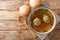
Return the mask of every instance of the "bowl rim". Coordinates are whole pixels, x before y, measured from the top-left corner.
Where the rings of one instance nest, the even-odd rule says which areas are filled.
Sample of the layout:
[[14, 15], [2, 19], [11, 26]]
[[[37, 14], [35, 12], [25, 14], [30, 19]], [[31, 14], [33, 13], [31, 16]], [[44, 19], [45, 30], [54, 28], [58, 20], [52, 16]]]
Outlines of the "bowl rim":
[[[28, 18], [27, 22], [28, 20], [28, 25], [31, 29], [33, 32], [40, 34], [47, 34], [51, 32], [55, 27], [56, 23], [56, 18], [54, 13], [51, 9], [44, 7], [40, 7], [38, 8], [34, 9], [36, 10], [32, 10], [28, 17]], [[34, 14], [32, 13], [39, 9], [41, 9], [41, 8], [49, 10], [52, 14], [54, 18], [54, 23], [51, 29], [50, 29], [46, 32], [38, 32], [34, 29], [32, 28], [29, 20], [30, 20], [31, 14]]]

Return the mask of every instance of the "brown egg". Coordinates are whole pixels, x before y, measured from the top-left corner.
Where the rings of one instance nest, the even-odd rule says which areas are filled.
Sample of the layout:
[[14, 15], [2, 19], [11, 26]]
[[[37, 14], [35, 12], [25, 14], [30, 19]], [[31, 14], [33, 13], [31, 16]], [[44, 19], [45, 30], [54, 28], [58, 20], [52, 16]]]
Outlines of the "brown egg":
[[27, 16], [29, 14], [30, 10], [30, 6], [28, 5], [23, 5], [19, 8], [19, 12], [21, 16]]
[[33, 8], [35, 8], [41, 5], [41, 0], [30, 0], [30, 6]]

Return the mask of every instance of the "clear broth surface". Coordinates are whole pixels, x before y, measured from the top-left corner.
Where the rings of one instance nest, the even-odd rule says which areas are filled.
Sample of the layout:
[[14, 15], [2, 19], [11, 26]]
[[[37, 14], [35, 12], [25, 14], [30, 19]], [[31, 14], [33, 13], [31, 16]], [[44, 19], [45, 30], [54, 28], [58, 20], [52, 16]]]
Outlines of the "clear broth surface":
[[[41, 8], [41, 9], [36, 10], [33, 14], [32, 13], [30, 19], [30, 23], [32, 27], [32, 28], [39, 32], [45, 32], [49, 30], [53, 25], [54, 21], [54, 18], [52, 14], [49, 10]], [[48, 23], [46, 23], [43, 21], [42, 14], [48, 15], [50, 18], [50, 22]], [[42, 19], [41, 20], [41, 25], [37, 26], [33, 24], [33, 20], [36, 18]]]

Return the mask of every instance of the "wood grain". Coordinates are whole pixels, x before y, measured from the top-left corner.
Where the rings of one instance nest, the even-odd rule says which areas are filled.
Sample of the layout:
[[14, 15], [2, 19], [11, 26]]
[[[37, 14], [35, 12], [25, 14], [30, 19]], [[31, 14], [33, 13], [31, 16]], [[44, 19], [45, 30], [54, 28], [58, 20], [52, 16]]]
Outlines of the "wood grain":
[[[18, 16], [19, 18], [19, 11], [18, 11], [20, 6], [24, 4], [29, 4], [29, 0], [0, 0], [0, 40], [41, 40], [35, 37], [33, 37], [33, 36], [30, 31], [30, 30], [25, 27], [27, 26], [25, 26], [21, 23], [20, 22]], [[50, 33], [49, 34], [45, 40], [60, 40], [60, 23], [58, 24], [57, 24], [54, 30]], [[60, 0], [45, 0], [45, 1], [49, 6], [49, 7], [55, 11], [57, 15], [58, 14], [60, 17]]]

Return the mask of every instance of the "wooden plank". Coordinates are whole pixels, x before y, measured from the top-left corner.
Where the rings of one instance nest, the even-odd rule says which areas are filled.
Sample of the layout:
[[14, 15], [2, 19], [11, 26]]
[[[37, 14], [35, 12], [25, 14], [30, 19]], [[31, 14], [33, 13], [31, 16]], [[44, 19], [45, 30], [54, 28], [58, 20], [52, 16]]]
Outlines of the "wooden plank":
[[[0, 9], [9, 10], [18, 10], [18, 8], [21, 4], [21, 0], [0, 0]], [[19, 4], [20, 4], [20, 5], [19, 6]]]
[[45, 0], [47, 4], [48, 4], [51, 9], [60, 9], [60, 0]]
[[60, 40], [60, 30], [53, 30], [48, 36], [49, 40]]
[[7, 20], [3, 21], [5, 20], [0, 20], [0, 31], [12, 31], [23, 30], [27, 29], [24, 25], [23, 27], [23, 23], [22, 25], [19, 21], [5, 21]]
[[19, 35], [17, 31], [0, 31], [0, 40], [21, 40], [20, 35], [20, 33]]
[[[31, 40], [29, 39], [33, 40], [33, 39], [37, 40], [37, 38], [34, 38], [30, 32], [28, 31], [30, 30], [26, 30], [21, 32], [17, 31], [0, 31], [0, 40]], [[22, 36], [23, 36], [23, 37], [22, 38]]]
[[0, 11], [0, 19], [4, 19], [11, 20], [18, 20], [18, 18], [19, 12], [17, 11]]

